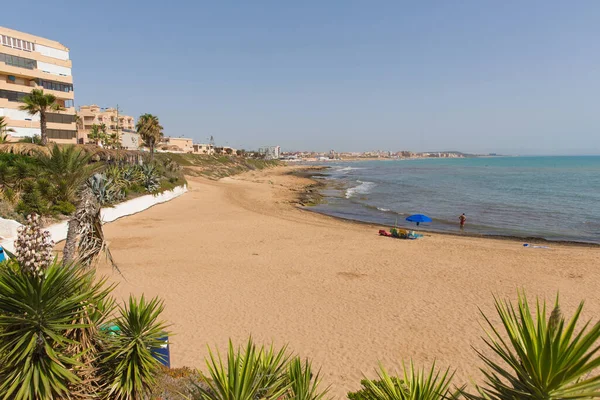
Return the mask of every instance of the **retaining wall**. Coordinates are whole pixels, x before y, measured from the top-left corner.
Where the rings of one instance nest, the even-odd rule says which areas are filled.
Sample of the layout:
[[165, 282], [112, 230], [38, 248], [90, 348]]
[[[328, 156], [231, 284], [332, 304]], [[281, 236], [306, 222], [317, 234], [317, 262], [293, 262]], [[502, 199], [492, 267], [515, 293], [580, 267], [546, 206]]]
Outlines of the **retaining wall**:
[[[135, 214], [158, 204], [166, 202], [180, 196], [188, 191], [187, 185], [183, 185], [156, 195], [146, 195], [129, 200], [118, 204], [113, 207], [109, 207], [101, 209], [101, 215], [103, 223], [111, 222], [125, 216]], [[17, 229], [22, 225], [14, 220], [0, 218], [0, 245], [9, 251], [14, 252], [14, 242], [17, 236]], [[65, 239], [67, 235], [68, 225], [68, 220], [43, 228], [49, 231], [53, 241], [57, 243]]]

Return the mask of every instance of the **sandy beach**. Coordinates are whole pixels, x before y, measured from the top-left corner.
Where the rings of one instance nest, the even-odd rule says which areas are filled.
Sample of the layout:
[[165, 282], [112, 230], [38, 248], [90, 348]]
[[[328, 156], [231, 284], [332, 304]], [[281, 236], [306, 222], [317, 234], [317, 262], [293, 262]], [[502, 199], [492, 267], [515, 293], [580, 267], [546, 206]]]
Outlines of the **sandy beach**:
[[288, 175], [289, 167], [244, 174], [215, 182], [198, 178], [189, 178], [190, 191], [182, 197], [104, 226], [112, 253], [122, 272], [122, 277], [102, 263], [99, 267], [100, 273], [119, 283], [116, 294], [124, 298], [131, 294], [161, 297], [166, 302], [165, 319], [172, 324], [171, 358], [173, 366], [205, 367], [207, 344], [225, 350], [229, 338], [242, 345], [251, 334], [258, 343], [286, 345], [295, 353], [312, 359], [315, 366], [322, 368], [323, 380], [335, 398], [343, 398], [348, 390], [357, 389], [363, 373], [372, 376], [379, 360], [392, 371], [411, 358], [419, 365], [429, 366], [435, 358], [439, 366], [457, 368], [456, 385], [479, 378], [478, 368], [481, 364], [471, 346], [482, 348], [479, 307], [493, 317], [493, 294], [515, 298], [517, 288], [525, 288], [531, 298], [545, 295], [550, 301], [559, 290], [563, 311], [569, 313], [581, 300], [586, 299], [584, 318], [597, 317], [600, 313], [600, 293], [596, 287], [600, 277], [600, 248], [549, 244], [550, 249], [524, 248], [519, 241], [431, 234], [414, 241], [389, 239], [377, 235], [378, 227], [338, 220], [297, 208], [293, 200], [309, 180]]

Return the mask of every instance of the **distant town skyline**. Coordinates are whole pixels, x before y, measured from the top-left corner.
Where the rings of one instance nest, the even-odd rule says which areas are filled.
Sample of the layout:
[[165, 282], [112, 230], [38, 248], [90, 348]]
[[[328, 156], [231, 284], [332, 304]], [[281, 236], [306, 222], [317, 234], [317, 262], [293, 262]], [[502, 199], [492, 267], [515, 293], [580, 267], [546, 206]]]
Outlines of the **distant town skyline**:
[[[455, 150], [469, 153], [538, 154], [600, 154], [600, 116], [597, 98], [600, 82], [597, 78], [600, 55], [595, 50], [600, 32], [600, 2], [583, 0], [574, 5], [567, 1], [482, 3], [477, 1], [420, 3], [347, 1], [287, 3], [199, 3], [147, 1], [143, 8], [128, 2], [83, 3], [76, 8], [67, 3], [47, 3], [35, 0], [36, 13], [24, 13], [11, 6], [2, 11], [2, 26], [55, 40], [69, 47], [76, 90], [75, 105], [97, 104], [102, 107], [120, 106], [127, 115], [158, 114], [167, 136], [185, 136], [204, 143], [211, 135], [222, 145], [250, 149], [279, 144], [283, 150], [348, 151], [386, 150], [435, 151]], [[114, 8], [115, 18], [104, 21], [107, 25], [98, 30], [90, 27], [90, 16], [104, 15]], [[70, 15], [65, 23], [53, 23], [48, 15]]]

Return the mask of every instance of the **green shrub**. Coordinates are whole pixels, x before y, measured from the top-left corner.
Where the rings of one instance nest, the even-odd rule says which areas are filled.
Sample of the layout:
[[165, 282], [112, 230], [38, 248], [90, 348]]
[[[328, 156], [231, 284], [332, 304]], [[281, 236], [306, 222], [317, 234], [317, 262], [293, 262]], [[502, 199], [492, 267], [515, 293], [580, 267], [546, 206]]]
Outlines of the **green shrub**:
[[156, 378], [156, 383], [153, 387], [150, 395], [150, 399], [171, 400], [188, 398], [198, 392], [197, 387], [201, 387], [206, 390], [209, 388], [203, 383], [201, 374], [197, 371], [187, 367], [179, 368], [171, 368], [161, 367]]
[[48, 215], [50, 210], [50, 204], [42, 195], [36, 182], [26, 182], [23, 192], [15, 210], [19, 213], [25, 216], [34, 213], [41, 215]]
[[133, 193], [138, 194], [145, 193], [146, 189], [145, 188], [142, 184], [134, 183], [136, 184], [132, 184], [126, 189], [127, 191], [127, 193]]
[[15, 210], [13, 205], [3, 200], [0, 200], [0, 217], [3, 218], [8, 219], [15, 220], [18, 222], [23, 223], [25, 220], [24, 215], [20, 214]]
[[52, 210], [57, 213], [59, 213], [65, 215], [69, 215], [73, 214], [76, 210], [76, 206], [69, 202], [62, 201], [52, 207]]

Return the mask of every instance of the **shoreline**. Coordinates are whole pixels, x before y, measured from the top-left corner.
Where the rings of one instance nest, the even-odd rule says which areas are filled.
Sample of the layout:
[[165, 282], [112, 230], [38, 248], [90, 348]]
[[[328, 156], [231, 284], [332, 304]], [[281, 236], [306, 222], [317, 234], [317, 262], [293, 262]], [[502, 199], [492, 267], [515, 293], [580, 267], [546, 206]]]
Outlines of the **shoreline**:
[[[417, 229], [404, 227], [401, 229], [412, 229], [431, 234], [447, 235], [461, 237], [484, 238], [513, 241], [537, 244], [556, 244], [570, 246], [600, 248], [600, 243], [571, 240], [555, 240], [534, 236], [525, 236], [477, 233], [471, 232], [454, 232], [428, 229], [420, 225]], [[295, 170], [289, 174], [312, 180], [313, 184], [306, 186], [311, 190], [318, 190], [326, 188], [327, 184], [321, 180], [316, 180], [312, 178], [315, 176], [327, 176], [323, 174], [312, 174], [311, 171], [320, 171], [332, 168], [329, 166], [310, 166], [303, 168], [305, 166], [293, 166]], [[311, 199], [315, 198], [322, 199], [323, 195], [317, 194], [312, 191], [308, 191], [299, 196], [299, 202], [304, 210], [317, 214], [322, 215], [341, 220], [374, 227], [381, 226], [390, 227], [389, 225], [381, 224], [376, 222], [359, 220], [332, 215], [322, 212], [310, 209], [312, 205], [316, 203], [305, 205], [302, 196], [305, 196]]]
[[586, 299], [585, 319], [600, 313], [600, 297], [595, 284], [600, 278], [598, 248], [554, 245], [551, 250], [525, 249], [519, 242], [452, 235], [428, 234], [421, 240], [392, 240], [380, 237], [371, 226], [315, 213], [297, 204], [305, 186], [315, 183], [308, 178], [290, 175], [295, 168], [277, 167], [215, 180], [190, 176], [186, 195], [106, 225], [104, 233], [121, 273], [100, 259], [97, 274], [118, 285], [113, 293], [117, 299], [126, 299], [131, 295], [162, 298], [165, 303], [164, 319], [172, 326], [171, 360], [173, 368], [186, 366], [206, 372], [207, 345], [224, 352], [230, 339], [236, 345], [243, 345], [251, 335], [258, 345], [288, 346], [290, 352], [311, 360], [316, 368], [321, 368], [324, 387], [330, 385], [332, 398], [345, 398], [346, 392], [358, 389], [364, 375], [371, 377], [380, 361], [393, 373], [405, 361], [414, 360], [417, 366], [429, 367], [435, 358], [441, 368], [456, 369], [457, 385], [480, 379], [479, 362], [473, 347], [482, 349], [479, 308], [494, 318], [493, 296], [514, 299], [518, 287], [532, 296], [553, 300], [558, 290], [565, 313], [575, 309], [582, 299]]

